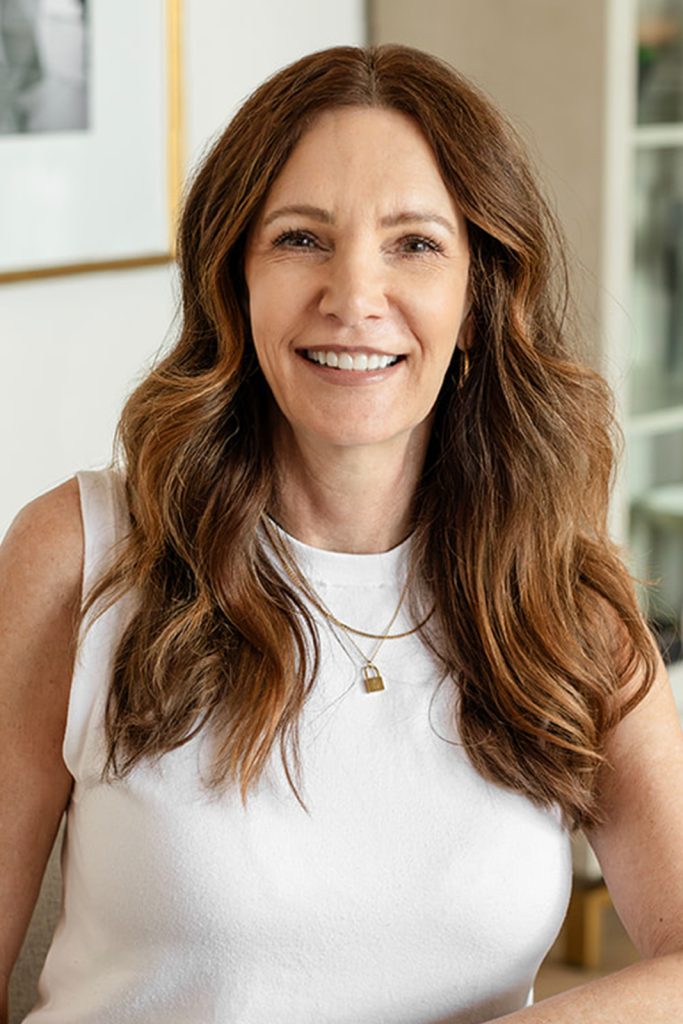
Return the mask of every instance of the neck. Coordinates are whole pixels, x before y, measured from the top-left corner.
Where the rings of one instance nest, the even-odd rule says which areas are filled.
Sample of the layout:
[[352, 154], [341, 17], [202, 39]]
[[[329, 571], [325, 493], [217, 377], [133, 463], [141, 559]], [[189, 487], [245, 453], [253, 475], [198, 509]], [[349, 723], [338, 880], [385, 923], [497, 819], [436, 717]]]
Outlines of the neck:
[[276, 472], [276, 501], [270, 512], [275, 520], [292, 536], [308, 545], [326, 550], [353, 553], [374, 553], [387, 551], [404, 541], [411, 531], [411, 509], [413, 497], [422, 471], [429, 433], [429, 425], [425, 423], [411, 433], [377, 445], [349, 446], [330, 445], [313, 438], [296, 435], [287, 423], [274, 431], [274, 449]]

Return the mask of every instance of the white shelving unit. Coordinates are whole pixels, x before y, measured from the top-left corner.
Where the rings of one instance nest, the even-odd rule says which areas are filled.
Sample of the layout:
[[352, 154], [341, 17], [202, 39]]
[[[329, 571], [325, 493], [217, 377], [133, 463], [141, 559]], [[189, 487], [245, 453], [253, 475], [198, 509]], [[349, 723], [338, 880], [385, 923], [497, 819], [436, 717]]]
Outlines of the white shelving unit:
[[[609, 0], [607, 11], [606, 148], [604, 170], [603, 240], [603, 370], [613, 387], [626, 440], [625, 458], [615, 492], [611, 519], [612, 535], [629, 549], [635, 574], [659, 581], [655, 589], [641, 589], [643, 610], [671, 634], [680, 636], [683, 607], [683, 0]], [[669, 665], [669, 672], [683, 717], [683, 659]]]

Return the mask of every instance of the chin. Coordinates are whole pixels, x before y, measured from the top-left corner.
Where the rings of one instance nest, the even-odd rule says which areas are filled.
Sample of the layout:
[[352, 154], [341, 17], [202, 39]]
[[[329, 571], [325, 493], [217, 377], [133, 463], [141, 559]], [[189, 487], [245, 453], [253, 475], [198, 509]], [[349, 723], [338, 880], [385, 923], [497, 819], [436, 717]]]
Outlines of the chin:
[[359, 424], [353, 427], [347, 426], [334, 430], [328, 424], [327, 428], [316, 432], [317, 436], [322, 440], [331, 445], [346, 448], [385, 444], [389, 443], [400, 434], [404, 434], [406, 430], [388, 431], [385, 424], [382, 428], [370, 429], [365, 425]]

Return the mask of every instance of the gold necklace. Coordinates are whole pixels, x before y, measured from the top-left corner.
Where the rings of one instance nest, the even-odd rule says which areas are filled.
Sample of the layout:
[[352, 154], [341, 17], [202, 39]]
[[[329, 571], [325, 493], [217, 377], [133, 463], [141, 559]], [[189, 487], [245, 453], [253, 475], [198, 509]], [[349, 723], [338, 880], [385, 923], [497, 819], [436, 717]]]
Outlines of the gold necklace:
[[[346, 632], [348, 639], [365, 663], [362, 668], [362, 677], [367, 692], [377, 692], [385, 688], [383, 679], [374, 661], [379, 650], [385, 640], [403, 638], [418, 632], [426, 623], [434, 612], [434, 607], [422, 622], [410, 630], [393, 635], [389, 631], [397, 618], [410, 584], [410, 578], [407, 579], [401, 592], [398, 604], [383, 634], [375, 634], [358, 630], [338, 620], [328, 609], [299, 570], [291, 551], [283, 538], [273, 532], [265, 517], [263, 521], [266, 533], [290, 580], [302, 589], [318, 612], [331, 623]], [[369, 657], [357, 645], [350, 633], [378, 640]]]
[[[344, 623], [336, 618], [323, 606], [317, 609], [320, 611], [335, 625], [349, 633], [372, 639], [380, 639], [382, 640], [403, 638], [412, 635], [420, 630], [429, 621], [435, 610], [435, 605], [425, 618], [416, 626], [411, 629], [404, 632], [391, 634], [375, 634], [359, 630]], [[407, 585], [401, 596], [401, 602], [394, 617], [387, 628], [390, 628], [398, 614], [407, 589]]]

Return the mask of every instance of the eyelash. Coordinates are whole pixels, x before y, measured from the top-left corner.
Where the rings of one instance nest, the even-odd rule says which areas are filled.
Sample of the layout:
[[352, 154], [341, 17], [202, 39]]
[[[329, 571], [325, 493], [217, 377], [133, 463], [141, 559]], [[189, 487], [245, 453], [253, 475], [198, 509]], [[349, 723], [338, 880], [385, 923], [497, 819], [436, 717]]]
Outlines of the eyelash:
[[[428, 247], [429, 252], [413, 252], [407, 255], [428, 255], [431, 253], [435, 253], [439, 254], [444, 252], [444, 247], [437, 241], [430, 237], [422, 235], [410, 235], [404, 237], [401, 241], [405, 242], [422, 243]], [[280, 234], [273, 242], [273, 247], [284, 247], [286, 241], [304, 238], [314, 242], [316, 241], [316, 237], [309, 232], [299, 229], [287, 229]], [[303, 249], [310, 247], [306, 246], [299, 247], [295, 247]]]

